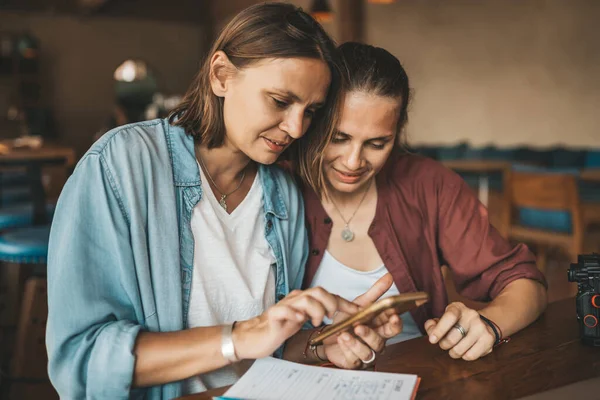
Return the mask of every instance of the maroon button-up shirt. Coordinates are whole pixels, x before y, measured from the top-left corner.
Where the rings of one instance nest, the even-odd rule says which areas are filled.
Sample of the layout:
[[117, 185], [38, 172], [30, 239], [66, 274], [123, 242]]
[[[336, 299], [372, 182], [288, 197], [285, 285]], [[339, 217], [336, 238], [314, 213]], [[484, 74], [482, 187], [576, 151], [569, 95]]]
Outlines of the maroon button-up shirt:
[[[488, 301], [494, 298], [512, 281], [523, 278], [532, 279], [546, 285], [545, 277], [536, 267], [534, 256], [525, 245], [511, 246], [489, 222], [487, 210], [479, 201], [460, 176], [433, 160], [416, 155], [404, 154], [394, 150], [383, 169], [376, 177], [378, 196], [375, 216], [368, 233], [400, 292], [426, 291], [430, 296], [430, 301], [412, 312], [413, 317], [422, 331], [426, 319], [442, 316], [448, 301], [441, 266], [446, 265], [451, 269], [457, 290], [462, 295], [473, 300]], [[303, 189], [310, 245], [310, 250], [303, 287], [310, 285], [320, 264], [331, 233], [332, 224], [317, 195], [309, 188]]]

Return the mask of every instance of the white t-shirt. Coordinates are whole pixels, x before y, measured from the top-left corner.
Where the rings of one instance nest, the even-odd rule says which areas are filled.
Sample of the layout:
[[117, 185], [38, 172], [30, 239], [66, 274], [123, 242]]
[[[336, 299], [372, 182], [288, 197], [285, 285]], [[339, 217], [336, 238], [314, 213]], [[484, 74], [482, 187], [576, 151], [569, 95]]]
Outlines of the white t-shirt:
[[[214, 194], [207, 183], [204, 187], [202, 198], [192, 211], [191, 228], [194, 238], [194, 263], [188, 319], [188, 328], [220, 325], [248, 319], [258, 316], [275, 302], [275, 280], [274, 265], [276, 260], [265, 236], [265, 216], [263, 206], [263, 190], [258, 173], [250, 190], [240, 205], [230, 215], [220, 206]], [[212, 372], [188, 379], [184, 387], [185, 394], [195, 393], [232, 384], [240, 377], [244, 367], [239, 365], [225, 367]], [[209, 182], [200, 167], [202, 182]]]
[[[387, 268], [383, 265], [373, 270], [364, 272], [353, 269], [343, 264], [336, 259], [326, 250], [322, 260], [311, 284], [311, 287], [320, 286], [331, 293], [336, 294], [347, 300], [351, 301], [368, 290], [376, 281], [388, 272]], [[387, 345], [411, 339], [422, 336], [422, 335], [410, 313], [406, 311], [401, 317], [403, 324], [403, 331], [394, 337], [387, 340]], [[390, 288], [381, 298], [384, 298], [399, 294], [399, 291], [394, 283]], [[323, 322], [330, 325], [332, 321], [326, 317]]]

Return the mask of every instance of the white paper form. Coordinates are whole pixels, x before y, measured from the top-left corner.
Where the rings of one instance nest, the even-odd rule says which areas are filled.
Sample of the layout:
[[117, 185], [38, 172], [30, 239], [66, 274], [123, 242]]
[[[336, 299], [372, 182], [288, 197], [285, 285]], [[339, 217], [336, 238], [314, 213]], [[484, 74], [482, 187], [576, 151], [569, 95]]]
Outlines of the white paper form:
[[398, 374], [378, 372], [345, 370], [303, 365], [283, 360], [267, 357], [256, 361], [252, 366], [223, 396], [230, 398], [235, 398], [247, 400], [302, 400], [321, 399], [344, 400], [411, 400], [419, 378], [415, 375]]

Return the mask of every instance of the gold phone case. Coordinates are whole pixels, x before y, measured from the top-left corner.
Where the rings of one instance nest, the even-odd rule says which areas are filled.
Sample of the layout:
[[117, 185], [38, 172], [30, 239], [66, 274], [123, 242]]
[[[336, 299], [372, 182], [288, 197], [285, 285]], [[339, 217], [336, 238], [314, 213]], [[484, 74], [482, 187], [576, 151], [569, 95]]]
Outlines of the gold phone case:
[[402, 314], [425, 303], [429, 300], [428, 294], [424, 292], [415, 292], [411, 293], [406, 293], [381, 299], [355, 314], [342, 321], [333, 324], [327, 327], [318, 335], [310, 340], [309, 345], [314, 346], [320, 345], [324, 340], [333, 335], [354, 326], [360, 325], [370, 321], [382, 312], [391, 308], [395, 309], [398, 315]]

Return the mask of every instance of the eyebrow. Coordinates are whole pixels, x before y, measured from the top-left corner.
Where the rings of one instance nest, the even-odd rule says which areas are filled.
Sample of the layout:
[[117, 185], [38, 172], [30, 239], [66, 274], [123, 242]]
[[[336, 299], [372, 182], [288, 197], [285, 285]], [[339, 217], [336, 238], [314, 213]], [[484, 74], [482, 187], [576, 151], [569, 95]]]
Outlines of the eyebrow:
[[[294, 93], [293, 92], [288, 90], [274, 89], [274, 91], [289, 98], [294, 101], [299, 103], [303, 103], [299, 96]], [[323, 102], [319, 102], [310, 104], [310, 107], [319, 108], [325, 105], [325, 104], [324, 100]]]
[[[367, 142], [380, 140], [385, 141], [393, 139], [394, 135], [392, 134], [390, 135], [386, 135], [369, 139], [368, 138]], [[353, 136], [349, 134], [342, 131], [337, 131], [337, 133], [335, 134], [345, 136], [350, 138]]]

